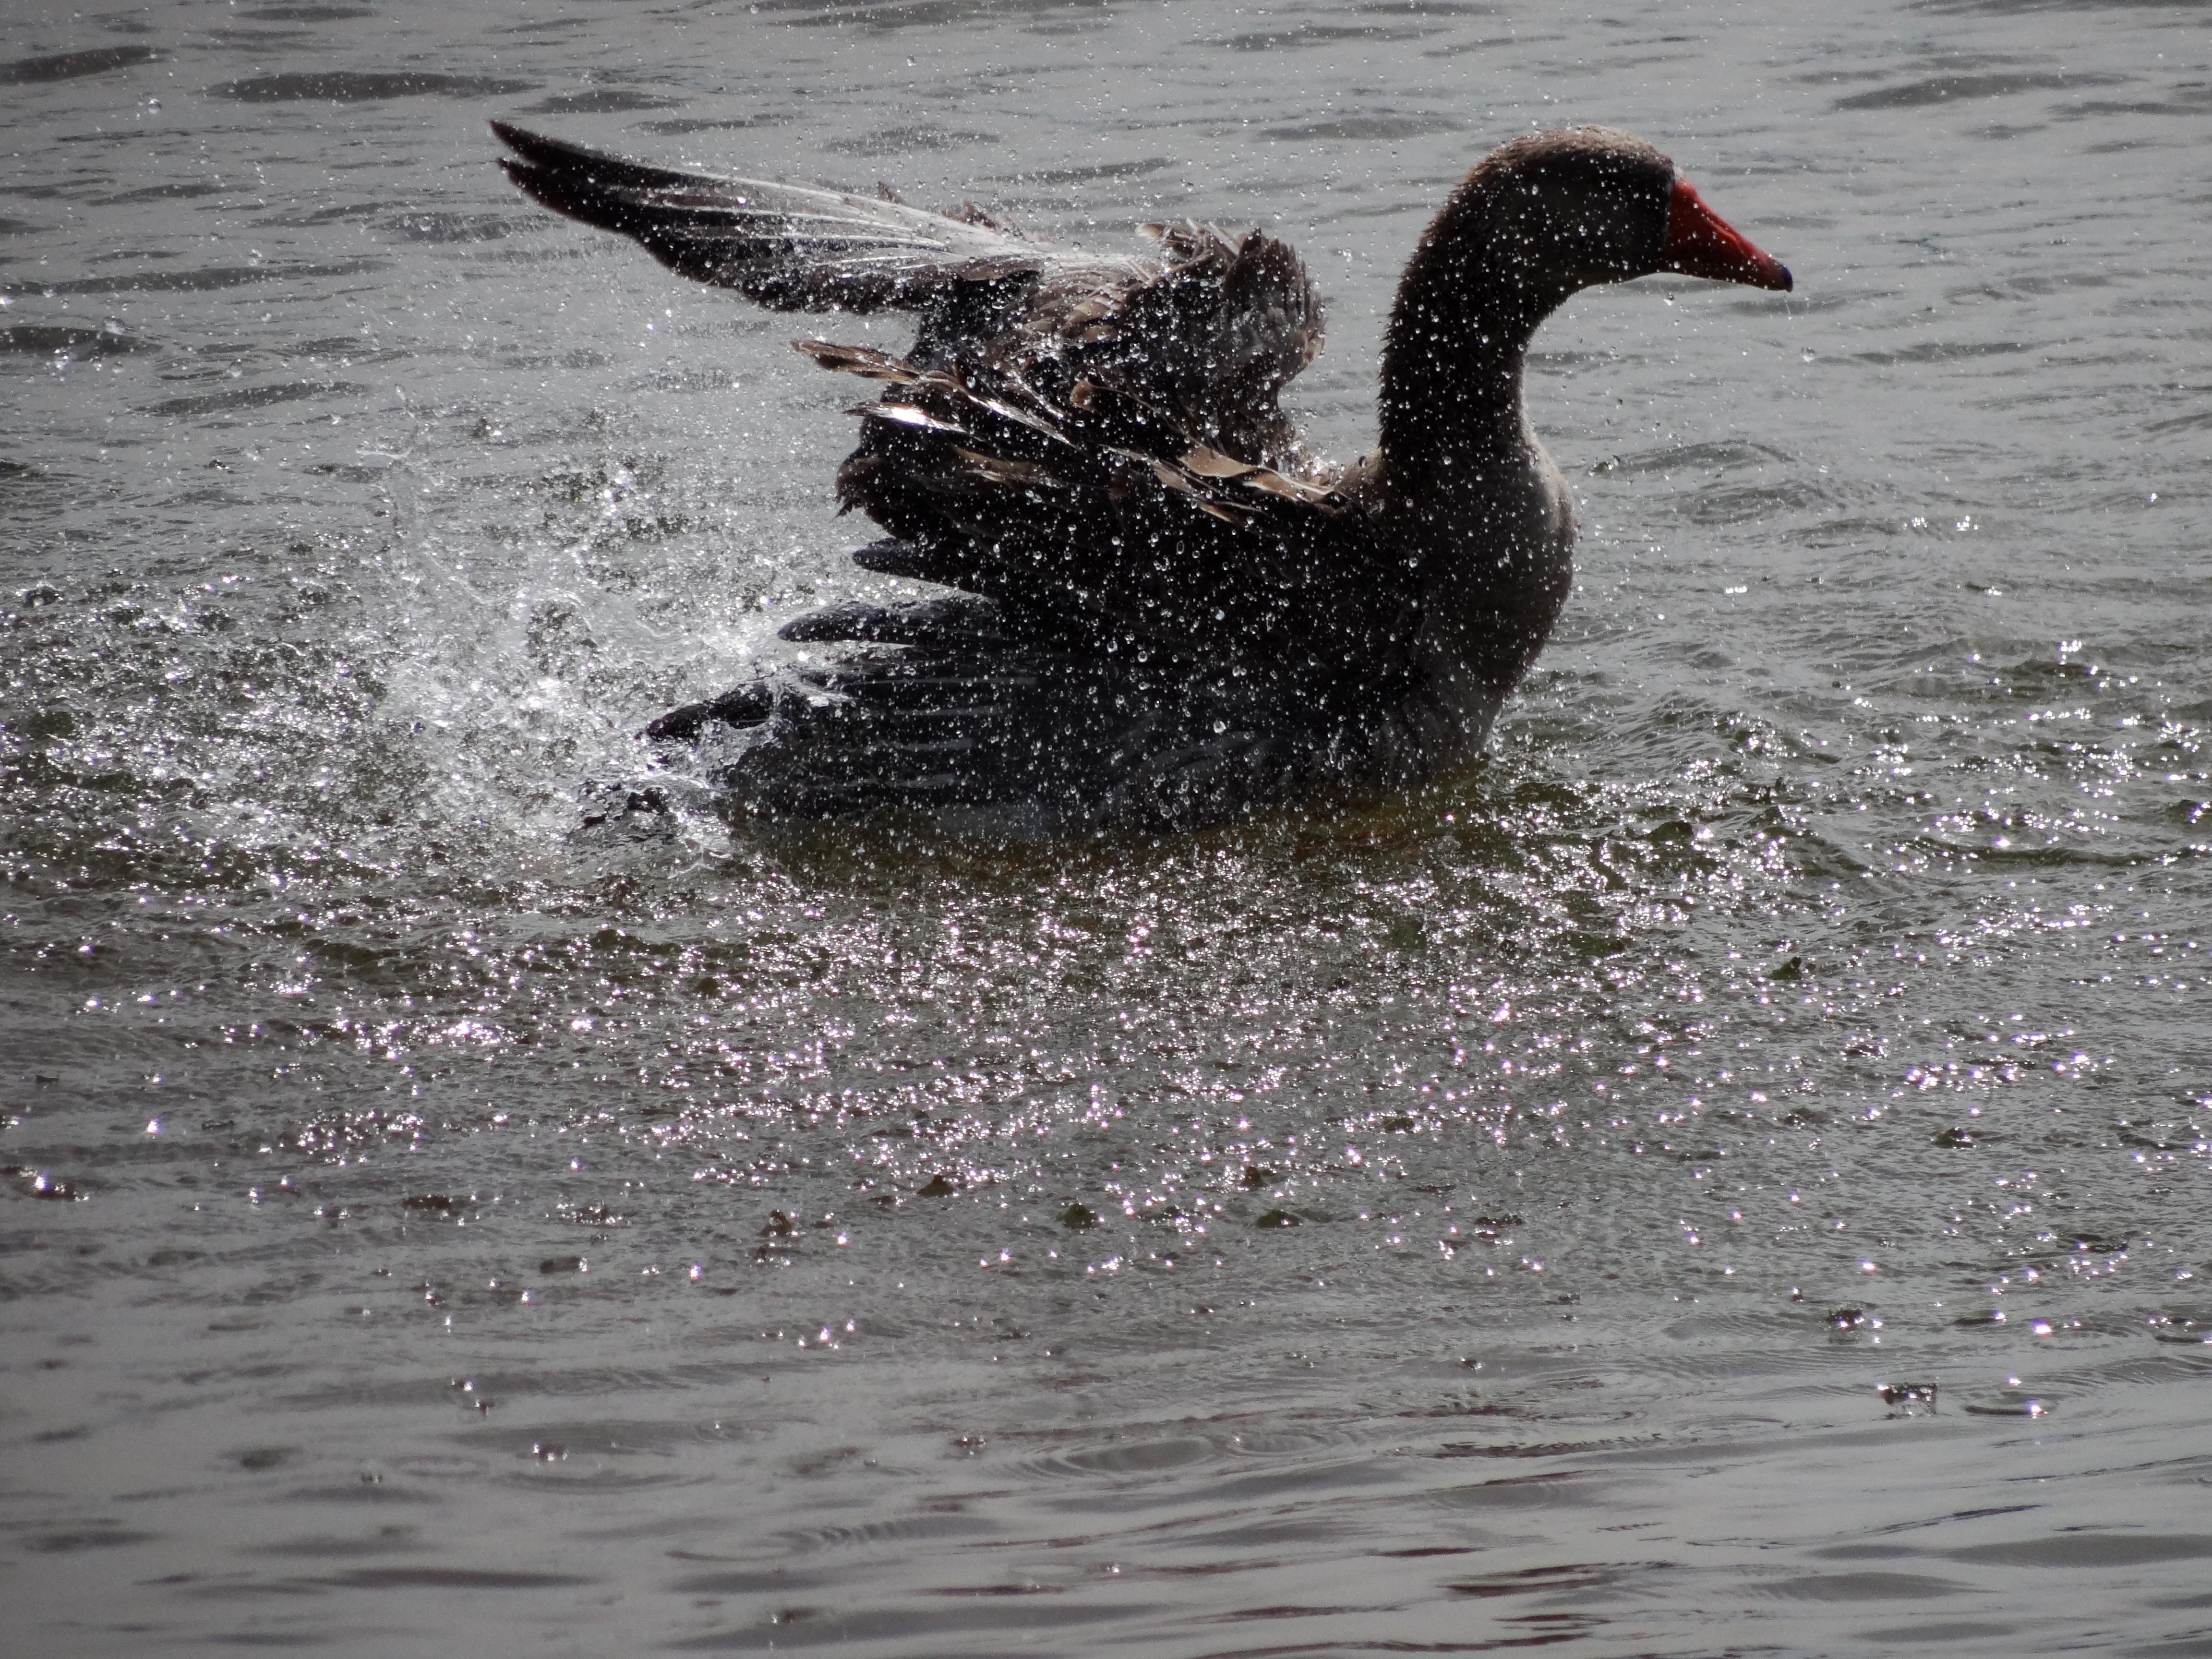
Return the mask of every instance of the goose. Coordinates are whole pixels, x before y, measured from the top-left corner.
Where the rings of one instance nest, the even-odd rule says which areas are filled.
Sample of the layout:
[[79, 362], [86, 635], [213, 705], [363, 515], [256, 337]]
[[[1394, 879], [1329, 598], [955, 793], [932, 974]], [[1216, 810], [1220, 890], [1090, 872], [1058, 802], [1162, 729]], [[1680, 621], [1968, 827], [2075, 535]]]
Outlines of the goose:
[[1108, 256], [1034, 240], [973, 204], [941, 215], [897, 200], [648, 166], [495, 122], [513, 183], [547, 209], [630, 237], [673, 270], [778, 310], [915, 315], [910, 350], [804, 337], [793, 344], [820, 366], [880, 385], [836, 489], [884, 533], [850, 556], [860, 569], [926, 585], [918, 597], [837, 604], [791, 621], [779, 636], [823, 649], [653, 720], [641, 734], [665, 753], [700, 746], [730, 812], [785, 818], [908, 811], [1050, 836], [1123, 827], [1174, 833], [1269, 811], [1327, 811], [1358, 793], [1405, 789], [1471, 763], [1569, 596], [1576, 521], [1569, 486], [1529, 426], [1522, 387], [1530, 339], [1548, 315], [1583, 288], [1665, 272], [1789, 292], [1791, 274], [1714, 212], [1664, 154], [1629, 133], [1594, 125], [1529, 133], [1491, 151], [1453, 189], [1411, 255], [1386, 326], [1375, 450], [1342, 465], [1311, 453], [1279, 404], [1281, 390], [1321, 349], [1323, 319], [1312, 276], [1275, 236], [1190, 222], [1146, 225], [1150, 252]]

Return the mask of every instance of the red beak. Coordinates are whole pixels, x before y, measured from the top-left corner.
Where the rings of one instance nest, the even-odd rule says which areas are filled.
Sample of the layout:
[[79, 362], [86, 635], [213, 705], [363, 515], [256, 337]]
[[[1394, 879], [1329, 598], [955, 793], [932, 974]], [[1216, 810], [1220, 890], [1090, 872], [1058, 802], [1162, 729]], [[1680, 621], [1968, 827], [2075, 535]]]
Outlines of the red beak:
[[1775, 290], [1790, 291], [1794, 287], [1790, 272], [1712, 211], [1686, 179], [1678, 177], [1673, 185], [1667, 237], [1661, 249], [1659, 270]]

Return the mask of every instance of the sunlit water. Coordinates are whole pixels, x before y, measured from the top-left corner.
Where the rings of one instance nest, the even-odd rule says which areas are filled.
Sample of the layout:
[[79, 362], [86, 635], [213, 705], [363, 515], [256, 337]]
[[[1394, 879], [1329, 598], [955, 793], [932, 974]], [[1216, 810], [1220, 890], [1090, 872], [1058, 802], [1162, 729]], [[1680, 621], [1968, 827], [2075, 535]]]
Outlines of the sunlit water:
[[[2212, 33], [2201, 5], [1705, 6], [210, 3], [1, 20], [1, 796], [0, 1587], [11, 1652], [149, 1654], [211, 1644], [478, 1655], [820, 1647], [881, 1655], [1449, 1652], [1547, 1645], [1564, 1654], [2212, 1652], [2212, 1060], [2208, 446], [2212, 446]], [[852, 394], [781, 345], [816, 319], [767, 317], [520, 200], [491, 165], [493, 113], [636, 154], [1002, 207], [1042, 234], [1116, 246], [1140, 218], [1185, 214], [1287, 235], [1322, 276], [1334, 336], [1297, 401], [1336, 453], [1369, 442], [1379, 325], [1399, 264], [1455, 173], [1528, 125], [1601, 118], [1646, 134], [1800, 281], [1793, 297], [1659, 279], [1585, 295], [1542, 334], [1531, 400], [1583, 502], [1582, 576], [1561, 629], [1476, 769], [1407, 800], [1188, 838], [1014, 848], [730, 829], [690, 808], [663, 839], [577, 836], [590, 782], [635, 776], [643, 720], [743, 678], [798, 608], [884, 588], [843, 561], [867, 529], [829, 510]]]

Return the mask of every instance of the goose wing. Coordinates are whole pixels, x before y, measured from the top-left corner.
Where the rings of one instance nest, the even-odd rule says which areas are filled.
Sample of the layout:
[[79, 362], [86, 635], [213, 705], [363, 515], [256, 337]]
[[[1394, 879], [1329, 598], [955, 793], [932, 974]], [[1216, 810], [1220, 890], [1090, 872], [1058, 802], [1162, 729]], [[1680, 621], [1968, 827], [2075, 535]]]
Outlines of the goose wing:
[[803, 340], [797, 348], [821, 364], [885, 384], [879, 400], [861, 404], [862, 441], [838, 473], [840, 495], [892, 533], [853, 555], [862, 568], [948, 586], [995, 600], [999, 624], [1036, 637], [1089, 641], [1094, 648], [1185, 664], [1242, 662], [1267, 677], [1313, 687], [1313, 695], [1381, 694], [1407, 664], [1418, 616], [1421, 574], [1382, 530], [1376, 473], [1367, 463], [1333, 468], [1304, 454], [1266, 386], [1264, 398], [1205, 398], [1227, 379], [1192, 381], [1193, 399], [1178, 406], [1142, 371], [1115, 381], [1073, 350], [1007, 353], [937, 367], [867, 347]]
[[1196, 223], [1146, 227], [1160, 247], [1152, 259], [1101, 258], [1028, 240], [971, 209], [954, 216], [855, 195], [653, 167], [494, 122], [514, 182], [548, 208], [634, 238], [673, 270], [781, 309], [919, 310], [922, 324], [908, 356], [815, 340], [796, 343], [820, 363], [884, 384], [880, 401], [861, 406], [863, 439], [838, 476], [841, 495], [893, 533], [854, 556], [864, 566], [987, 595], [1016, 632], [1182, 659], [1239, 657], [1328, 684], [1352, 676], [1375, 693], [1411, 635], [1419, 577], [1374, 534], [1368, 470], [1330, 467], [1307, 455], [1279, 404], [1279, 391], [1321, 349], [1322, 310], [1308, 271], [1288, 245], [1255, 231], [1236, 236]]
[[926, 307], [956, 283], [997, 282], [1038, 273], [1068, 258], [975, 214], [957, 218], [883, 199], [767, 181], [670, 169], [618, 158], [497, 121], [492, 130], [515, 153], [501, 163], [517, 186], [554, 211], [630, 236], [679, 275], [736, 289], [771, 309], [867, 311]]

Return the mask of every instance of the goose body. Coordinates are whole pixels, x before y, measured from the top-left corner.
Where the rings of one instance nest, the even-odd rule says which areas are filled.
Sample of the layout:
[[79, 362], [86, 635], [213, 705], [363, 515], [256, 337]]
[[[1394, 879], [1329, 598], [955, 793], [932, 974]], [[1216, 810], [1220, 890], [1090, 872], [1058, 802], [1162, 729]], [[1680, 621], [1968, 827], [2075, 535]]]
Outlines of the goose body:
[[1566, 483], [1526, 421], [1522, 363], [1536, 326], [1579, 288], [1665, 270], [1787, 289], [1790, 274], [1713, 215], [1663, 155], [1628, 134], [1593, 127], [1528, 135], [1486, 156], [1445, 202], [1402, 278], [1385, 343], [1377, 450], [1343, 466], [1310, 455], [1279, 405], [1279, 390], [1321, 348], [1322, 314], [1310, 278], [1291, 248], [1263, 233], [1156, 225], [1149, 258], [1104, 258], [1028, 240], [973, 208], [941, 216], [890, 201], [641, 166], [495, 123], [514, 181], [545, 206], [633, 237], [674, 270], [780, 309], [917, 313], [915, 344], [904, 355], [811, 339], [794, 343], [821, 365], [881, 383], [837, 489], [887, 533], [853, 556], [861, 568], [939, 585], [945, 592], [896, 605], [845, 604], [799, 618], [781, 637], [830, 647], [825, 661], [769, 676], [654, 720], [646, 735], [665, 745], [739, 736], [720, 782], [738, 809], [806, 817], [890, 808], [981, 815], [1048, 835], [1116, 824], [1179, 829], [1421, 781], [1470, 760], [1553, 625], [1570, 586], [1575, 517]]

